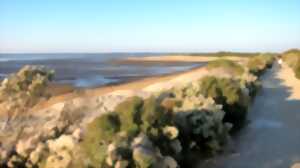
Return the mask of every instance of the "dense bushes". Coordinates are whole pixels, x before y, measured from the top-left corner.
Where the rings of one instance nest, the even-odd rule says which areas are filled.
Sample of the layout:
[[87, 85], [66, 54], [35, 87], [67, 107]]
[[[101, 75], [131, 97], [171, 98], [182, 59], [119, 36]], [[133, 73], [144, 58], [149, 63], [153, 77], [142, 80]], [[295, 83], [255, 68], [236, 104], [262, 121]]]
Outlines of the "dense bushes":
[[188, 126], [187, 126], [191, 132], [190, 131], [188, 135], [191, 137], [192, 142], [196, 142], [195, 143], [199, 149], [209, 150], [211, 152], [215, 152], [219, 151], [226, 142], [228, 138], [229, 134], [228, 133], [231, 127], [232, 126], [228, 124], [223, 122], [224, 113], [220, 111], [218, 112], [213, 112], [204, 110], [200, 111], [194, 110], [196, 111], [194, 111], [187, 115], [187, 122]]
[[250, 58], [247, 63], [247, 68], [248, 66], [249, 72], [250, 72], [258, 76], [262, 73], [263, 73], [266, 68], [270, 68], [271, 67], [274, 60], [274, 56], [271, 54], [261, 54], [257, 56], [255, 56]]
[[[256, 90], [256, 84], [251, 85], [256, 81], [246, 82], [242, 82], [238, 80], [227, 78], [219, 78], [212, 76], [207, 76], [198, 81], [192, 83], [183, 88], [179, 89], [175, 89], [174, 93], [178, 99], [183, 99], [182, 103], [184, 107], [196, 108], [198, 106], [207, 106], [207, 102], [208, 101], [201, 101], [198, 99], [207, 99], [212, 98], [216, 104], [222, 105], [222, 107], [225, 112], [224, 122], [229, 122], [233, 124], [233, 125], [237, 127], [243, 122], [246, 117], [248, 104], [250, 99], [250, 89]], [[209, 106], [210, 110], [215, 111], [213, 107]], [[202, 102], [202, 104], [196, 104], [192, 102]], [[242, 83], [246, 83], [244, 89]], [[247, 90], [246, 93], [243, 89]], [[204, 105], [203, 102], [206, 102]], [[204, 98], [200, 97], [204, 96]]]
[[141, 109], [143, 105], [143, 101], [141, 98], [137, 97], [133, 97], [126, 100], [117, 106], [115, 110], [119, 117], [121, 122], [121, 130], [126, 132], [132, 134], [136, 133], [138, 130], [138, 128], [142, 121], [141, 120], [141, 114], [142, 110]]
[[233, 61], [224, 59], [220, 59], [218, 60], [209, 62], [207, 66], [208, 69], [222, 68], [222, 70], [230, 73], [234, 75], [242, 75], [244, 72], [244, 68], [239, 64]]
[[[246, 112], [247, 104], [244, 104], [247, 96], [243, 94], [238, 81], [224, 78], [207, 77], [183, 87], [177, 87], [167, 92], [156, 97], [151, 97], [144, 100], [140, 98], [136, 97], [129, 98], [117, 106], [114, 112], [102, 115], [89, 124], [82, 146], [86, 155], [90, 160], [89, 165], [95, 167], [98, 165], [112, 167], [120, 161], [125, 159], [127, 164], [133, 167], [139, 167], [141, 163], [146, 167], [164, 163], [165, 157], [179, 159], [185, 156], [181, 151], [188, 151], [194, 149], [199, 151], [213, 153], [221, 150], [229, 135], [229, 131], [232, 125], [227, 122], [235, 124], [244, 119]], [[122, 150], [126, 153], [116, 152], [118, 157], [110, 156], [110, 147], [112, 144], [117, 151]], [[141, 146], [135, 148], [132, 144], [136, 141], [142, 137]]]
[[[223, 121], [224, 113], [219, 106], [215, 105], [213, 100], [209, 100], [209, 104], [203, 96], [192, 102], [200, 106], [194, 107], [189, 109], [183, 101], [174, 95], [168, 93], [168, 96], [151, 97], [144, 100], [140, 98], [136, 97], [129, 98], [125, 101], [116, 107], [115, 112], [104, 114], [97, 118], [87, 126], [85, 136], [81, 146], [86, 156], [89, 160], [89, 166], [96, 167], [100, 165], [109, 167], [113, 167], [120, 159], [133, 167], [140, 167], [140, 164], [147, 165], [146, 168], [163, 164], [171, 164], [165, 162], [165, 159], [175, 158], [179, 158], [183, 157], [182, 150], [186, 150], [192, 148], [208, 152], [212, 152], [219, 151], [228, 137], [229, 125]], [[113, 154], [119, 157], [111, 156], [110, 151], [111, 145], [116, 152], [121, 150], [127, 152], [117, 152]], [[167, 108], [163, 106], [175, 100], [174, 106]], [[140, 145], [132, 145], [136, 143], [140, 143]], [[131, 128], [134, 128], [134, 134], [133, 132]], [[208, 104], [213, 108], [209, 108]]]
[[[166, 92], [144, 99], [137, 97], [132, 97], [119, 104], [113, 112], [101, 116], [95, 119], [86, 129], [86, 134], [81, 146], [86, 156], [90, 160], [86, 162], [85, 166], [96, 167], [106, 167], [111, 168], [115, 166], [149, 168], [151, 167], [174, 168], [178, 167], [176, 161], [180, 161], [185, 156], [186, 152], [193, 150], [207, 153], [214, 153], [220, 151], [227, 140], [232, 126], [239, 127], [246, 117], [250, 97], [255, 95], [258, 86], [257, 77], [247, 71], [240, 65], [231, 61], [219, 60], [209, 64], [209, 68], [224, 68], [232, 72], [234, 78], [223, 78], [212, 76], [208, 76], [183, 86], [177, 86]], [[271, 65], [271, 61], [270, 57], [256, 57], [252, 63], [259, 59], [259, 63], [263, 64], [264, 68]]]
[[[101, 164], [107, 165], [108, 164], [105, 159], [110, 144], [119, 145], [121, 141], [126, 142], [129, 153], [133, 153], [133, 148], [130, 148], [130, 145], [135, 137], [142, 133], [150, 139], [153, 144], [160, 147], [162, 154], [167, 153], [169, 146], [163, 146], [171, 143], [165, 143], [161, 140], [166, 140], [169, 135], [164, 135], [164, 128], [172, 125], [170, 116], [167, 111], [160, 104], [159, 98], [151, 97], [144, 100], [138, 97], [133, 97], [129, 98], [117, 106], [114, 112], [107, 114], [102, 115], [94, 120], [93, 122], [88, 125], [87, 130], [82, 146], [88, 158], [91, 159], [90, 166], [96, 167]], [[127, 160], [129, 163], [134, 165], [131, 160]], [[104, 155], [98, 154], [100, 153]]]
[[292, 49], [288, 51], [287, 51], [282, 54], [282, 58], [287, 64], [288, 65], [292, 68], [294, 72], [296, 77], [299, 79], [300, 79], [300, 50], [296, 49]]
[[117, 132], [119, 132], [120, 128], [120, 124], [119, 117], [114, 113], [110, 113], [108, 114], [104, 114], [97, 118], [87, 126], [87, 129], [84, 140], [82, 143], [82, 146], [91, 163], [90, 164], [96, 166], [94, 167], [99, 167], [100, 163], [104, 159], [106, 150], [106, 146], [108, 145], [110, 141], [114, 140], [114, 138]]
[[6, 107], [8, 111], [12, 112], [25, 110], [25, 108], [31, 107], [35, 105], [41, 98], [45, 98], [50, 96], [46, 94], [46, 90], [49, 83], [53, 78], [54, 74], [54, 71], [46, 68], [42, 66], [25, 66], [15, 74], [11, 75], [2, 81], [0, 89], [0, 103], [6, 103]]

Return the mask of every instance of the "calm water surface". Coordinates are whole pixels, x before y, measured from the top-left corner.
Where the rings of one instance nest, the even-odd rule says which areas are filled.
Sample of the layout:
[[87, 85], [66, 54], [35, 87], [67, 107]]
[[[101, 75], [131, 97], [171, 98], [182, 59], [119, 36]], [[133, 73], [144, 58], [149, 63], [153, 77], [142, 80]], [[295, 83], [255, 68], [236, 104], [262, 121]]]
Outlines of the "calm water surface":
[[131, 56], [143, 56], [148, 55], [143, 53], [136, 54], [126, 53], [116, 53], [100, 54], [94, 53], [96, 54], [0, 54], [0, 79], [2, 79], [9, 74], [16, 71], [26, 64], [45, 65], [56, 70], [56, 82], [70, 84], [80, 87], [91, 87], [113, 83], [117, 83], [137, 79], [148, 76], [165, 74], [187, 70], [200, 65], [193, 63], [159, 64], [114, 64], [110, 61], [125, 58]]

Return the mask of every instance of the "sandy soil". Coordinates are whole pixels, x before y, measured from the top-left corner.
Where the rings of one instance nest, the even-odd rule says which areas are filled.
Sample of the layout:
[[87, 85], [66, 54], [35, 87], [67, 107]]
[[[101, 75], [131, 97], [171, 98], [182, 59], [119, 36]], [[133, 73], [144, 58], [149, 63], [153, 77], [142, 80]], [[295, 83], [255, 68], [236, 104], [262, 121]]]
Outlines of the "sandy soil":
[[143, 62], [147, 61], [154, 62], [207, 62], [222, 58], [231, 60], [235, 61], [239, 61], [247, 59], [246, 57], [242, 58], [244, 57], [229, 56], [223, 57], [205, 56], [194, 56], [178, 55], [174, 56], [170, 55], [171, 56], [157, 56], [139, 57], [130, 57], [124, 60], [124, 61], [135, 62]]
[[287, 98], [290, 100], [300, 100], [300, 80], [296, 78], [292, 69], [285, 64], [283, 64], [280, 69], [277, 75], [277, 77], [283, 81], [283, 84], [290, 88], [290, 92], [291, 92], [289, 97]]
[[[35, 107], [34, 111], [45, 108], [58, 103], [73, 99], [80, 97], [81, 98], [99, 96], [110, 94], [117, 94], [126, 95], [130, 94], [135, 95], [135, 92], [155, 92], [172, 88], [174, 86], [181, 84], [188, 83], [194, 80], [196, 80], [204, 76], [212, 73], [212, 71], [208, 72], [208, 70], [204, 67], [197, 67], [190, 70], [167, 75], [163, 75], [154, 77], [149, 77], [135, 81], [122, 84], [104, 86], [97, 88], [80, 90], [76, 90], [71, 92], [66, 92], [65, 94], [57, 95], [53, 97], [49, 100], [41, 103]], [[215, 60], [220, 58], [211, 56], [207, 57], [203, 56], [158, 56], [152, 57], [135, 58], [133, 57], [127, 59], [129, 60], [148, 61], [167, 62], [207, 62]], [[233, 57], [229, 56], [227, 57], [221, 57], [228, 59], [241, 62], [245, 61], [248, 57]]]
[[199, 67], [186, 71], [167, 75], [163, 75], [154, 77], [149, 77], [139, 80], [127, 83], [121, 84], [104, 86], [97, 88], [81, 90], [77, 90], [63, 94], [55, 96], [45, 102], [40, 103], [34, 110], [37, 110], [48, 107], [57, 103], [63, 102], [71, 99], [89, 97], [99, 96], [113, 93], [114, 94], [134, 94], [134, 92], [138, 92], [143, 91], [153, 92], [169, 88], [173, 86], [178, 83], [182, 83], [197, 79], [203, 76], [208, 74], [208, 73], [205, 67]]

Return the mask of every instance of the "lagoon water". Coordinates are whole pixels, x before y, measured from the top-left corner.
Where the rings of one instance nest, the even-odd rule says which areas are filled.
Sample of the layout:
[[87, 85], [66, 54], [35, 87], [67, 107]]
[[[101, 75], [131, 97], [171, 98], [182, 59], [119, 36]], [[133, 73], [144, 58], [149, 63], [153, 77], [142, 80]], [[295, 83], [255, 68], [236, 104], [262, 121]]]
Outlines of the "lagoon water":
[[0, 79], [2, 79], [11, 73], [15, 72], [23, 66], [26, 65], [43, 65], [52, 68], [56, 71], [56, 75], [55, 82], [60, 83], [71, 84], [78, 87], [92, 87], [115, 83], [124, 82], [150, 76], [166, 74], [187, 70], [200, 65], [193, 63], [170, 63], [148, 64], [129, 64], [115, 63], [112, 61], [132, 56], [141, 56], [141, 57], [149, 55], [163, 55], [157, 53], [153, 54], [145, 53], [101, 53], [77, 54], [63, 53], [49, 54], [0, 54]]

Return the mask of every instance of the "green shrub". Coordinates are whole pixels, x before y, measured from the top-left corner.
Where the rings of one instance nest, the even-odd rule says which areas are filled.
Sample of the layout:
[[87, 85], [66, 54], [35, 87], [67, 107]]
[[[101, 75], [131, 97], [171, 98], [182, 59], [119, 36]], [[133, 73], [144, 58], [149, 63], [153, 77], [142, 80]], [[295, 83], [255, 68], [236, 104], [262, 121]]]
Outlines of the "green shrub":
[[238, 76], [243, 74], [244, 70], [244, 68], [239, 64], [233, 61], [224, 59], [220, 59], [218, 60], [209, 62], [207, 66], [208, 69], [221, 68], [225, 71], [233, 74], [234, 75], [238, 75]]
[[167, 113], [165, 109], [162, 107], [160, 102], [154, 97], [150, 97], [150, 98], [145, 99], [144, 104], [142, 110], [142, 117], [141, 115], [143, 127], [144, 128], [148, 129], [152, 127], [161, 127], [166, 125], [167, 124], [168, 124], [170, 118], [169, 118]]
[[86, 131], [81, 146], [86, 156], [90, 159], [91, 163], [90, 162], [91, 166], [95, 167], [99, 167], [105, 157], [106, 150], [107, 146], [110, 142], [110, 141], [114, 140], [115, 135], [120, 131], [120, 123], [118, 115], [115, 113], [107, 113], [109, 114], [104, 114], [99, 117], [95, 118], [92, 122], [87, 125]]
[[238, 82], [232, 79], [226, 78], [217, 78], [212, 76], [208, 76], [201, 79], [201, 84], [200, 92], [206, 97], [212, 97], [217, 103], [221, 103], [232, 104], [239, 102], [242, 93]]
[[212, 76], [208, 76], [201, 79], [201, 92], [205, 97], [209, 97], [213, 98], [216, 102], [217, 104], [221, 104], [223, 105], [223, 109], [226, 113], [224, 119], [225, 122], [229, 122], [234, 124], [234, 126], [238, 125], [242, 122], [243, 122], [246, 116], [247, 112], [247, 95], [244, 95], [241, 90], [239, 82], [235, 80], [227, 78], [217, 78]]
[[270, 68], [272, 65], [274, 60], [274, 56], [271, 54], [262, 54], [257, 56], [249, 58], [248, 63], [247, 61], [247, 66], [250, 72], [258, 76], [263, 73], [266, 68]]
[[139, 126], [142, 122], [141, 119], [141, 115], [142, 111], [141, 109], [143, 105], [143, 99], [138, 97], [131, 97], [126, 100], [118, 105], [115, 109], [115, 112], [119, 114], [121, 125], [121, 130], [126, 132], [130, 134], [135, 134], [137, 131], [138, 133]]
[[215, 152], [220, 150], [222, 145], [226, 142], [229, 136], [229, 131], [231, 127], [229, 124], [223, 123], [224, 112], [213, 112], [202, 110], [204, 111], [198, 111], [196, 110], [188, 115], [187, 118], [188, 127], [190, 128], [192, 141], [195, 141], [200, 148], [203, 149], [208, 150], [211, 152]]

